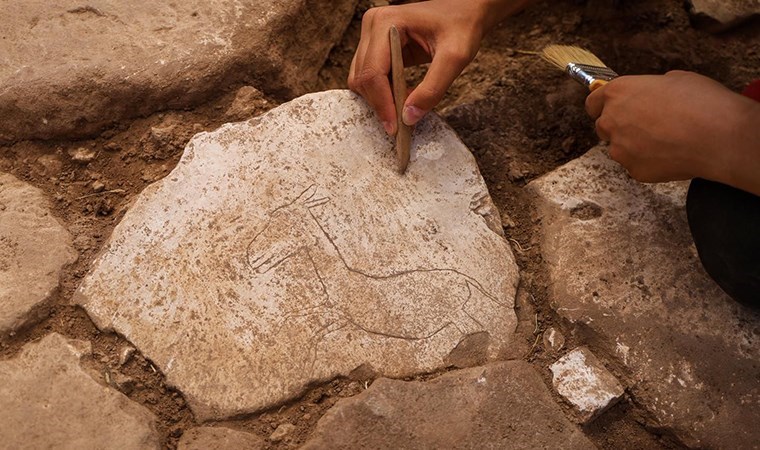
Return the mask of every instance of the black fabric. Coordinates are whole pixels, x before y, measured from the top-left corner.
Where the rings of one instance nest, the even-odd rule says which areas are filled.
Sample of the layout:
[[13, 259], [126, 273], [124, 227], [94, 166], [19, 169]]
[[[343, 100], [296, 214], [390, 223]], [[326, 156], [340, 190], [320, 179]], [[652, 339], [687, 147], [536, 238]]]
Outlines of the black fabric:
[[687, 199], [687, 212], [690, 229], [702, 263], [708, 273], [728, 295], [737, 301], [756, 308], [760, 308], [760, 197], [726, 185], [702, 179], [695, 179], [691, 182]]

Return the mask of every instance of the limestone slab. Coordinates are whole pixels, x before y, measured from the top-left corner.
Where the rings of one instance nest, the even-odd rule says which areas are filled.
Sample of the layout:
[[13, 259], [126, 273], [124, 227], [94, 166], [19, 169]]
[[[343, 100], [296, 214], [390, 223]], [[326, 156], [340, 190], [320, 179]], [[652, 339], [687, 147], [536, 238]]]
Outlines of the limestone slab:
[[75, 296], [100, 328], [119, 331], [166, 374], [168, 382], [182, 390], [200, 420], [260, 410], [298, 395], [309, 384], [346, 374], [366, 363], [385, 376], [398, 377], [444, 368], [446, 356], [464, 340], [470, 350], [492, 360], [507, 348], [516, 324], [513, 306], [518, 274], [512, 253], [502, 234], [499, 217], [470, 152], [439, 118], [432, 117], [417, 128], [410, 169], [403, 177], [394, 170], [393, 141], [386, 136], [370, 108], [357, 96], [347, 91], [331, 91], [302, 97], [248, 122], [227, 125], [212, 133], [199, 134], [189, 143], [175, 171], [146, 189], [127, 213]]
[[187, 431], [183, 434], [178, 444], [178, 450], [256, 450], [265, 448], [263, 440], [256, 435], [223, 427], [198, 427]]
[[571, 351], [550, 366], [553, 377], [553, 383], [556, 390], [561, 395], [577, 409], [583, 421], [588, 422], [595, 418], [617, 402], [624, 393], [623, 387], [615, 377], [608, 371], [588, 348], [580, 347]]
[[753, 16], [760, 15], [760, 0], [689, 0], [689, 11], [696, 20], [703, 22], [712, 29], [719, 30], [723, 30], [746, 20]]
[[49, 202], [42, 191], [8, 174], [0, 173], [0, 340], [7, 333], [19, 327], [30, 319], [29, 315], [35, 306], [47, 299], [58, 286], [61, 269], [67, 264], [73, 263], [77, 257], [72, 245], [72, 238], [68, 232], [51, 214]]
[[612, 355], [632, 374], [627, 383], [638, 402], [648, 408], [660, 425], [671, 429], [688, 445], [711, 448], [750, 448], [760, 441], [760, 408], [760, 391], [758, 363], [760, 356], [759, 314], [734, 302], [724, 294], [702, 269], [689, 232], [685, 211], [686, 183], [644, 184], [634, 181], [598, 147], [553, 172], [530, 183], [541, 218], [543, 256], [547, 265], [552, 306], [558, 313], [585, 333], [591, 333], [603, 354]]
[[161, 109], [187, 107], [218, 94], [219, 87], [234, 82], [246, 82], [271, 94], [290, 96], [303, 94], [311, 88], [332, 46], [338, 42], [353, 15], [357, 0], [310, 2], [300, 0], [139, 0], [127, 2], [116, 0], [64, 0], [51, 3], [43, 0], [0, 0], [0, 10], [4, 11], [0, 41], [0, 141], [33, 138], [75, 137], [94, 133], [103, 127], [122, 119], [142, 116]]
[[519, 360], [452, 372], [428, 382], [408, 382], [385, 379], [376, 380], [369, 389], [356, 396], [341, 400], [321, 418], [309, 441], [303, 446], [303, 450], [378, 448], [428, 449], [445, 448], [468, 449], [533, 449], [540, 448], [589, 449], [594, 447], [577, 427], [568, 420], [551, 397], [539, 374], [527, 363]]
[[84, 341], [70, 340], [54, 333], [33, 344], [28, 344], [17, 357], [0, 362], [0, 434], [3, 448], [16, 449], [34, 449], [49, 448], [78, 450], [102, 448], [137, 449], [160, 449], [159, 437], [155, 427], [155, 417], [146, 409], [117, 391], [99, 384], [90, 376], [80, 364], [81, 360], [90, 353], [90, 344]]

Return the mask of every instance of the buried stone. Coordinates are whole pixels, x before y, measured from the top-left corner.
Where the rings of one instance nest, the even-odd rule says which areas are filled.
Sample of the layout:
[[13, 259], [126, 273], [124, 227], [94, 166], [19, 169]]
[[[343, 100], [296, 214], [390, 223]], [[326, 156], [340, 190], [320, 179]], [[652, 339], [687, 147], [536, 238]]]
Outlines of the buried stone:
[[176, 170], [146, 189], [123, 219], [75, 297], [100, 328], [120, 332], [165, 373], [168, 382], [184, 393], [199, 421], [260, 410], [297, 396], [309, 385], [369, 367], [381, 376], [399, 377], [437, 370], [450, 364], [467, 365], [497, 358], [508, 348], [516, 324], [513, 307], [518, 274], [512, 253], [502, 234], [501, 223], [471, 153], [442, 121], [434, 116], [419, 124], [409, 171], [402, 177], [395, 172], [391, 140], [386, 136], [373, 113], [360, 98], [346, 91], [334, 91], [301, 97], [249, 122], [227, 125], [213, 133], [200, 134], [190, 142]]

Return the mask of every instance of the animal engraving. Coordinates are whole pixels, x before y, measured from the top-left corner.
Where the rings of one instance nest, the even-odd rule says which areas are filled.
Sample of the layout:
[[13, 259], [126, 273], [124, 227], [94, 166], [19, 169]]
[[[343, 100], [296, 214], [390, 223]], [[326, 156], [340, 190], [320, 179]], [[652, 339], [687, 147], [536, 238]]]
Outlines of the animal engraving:
[[316, 196], [316, 186], [310, 186], [293, 201], [274, 210], [264, 228], [251, 239], [247, 249], [247, 264], [257, 273], [269, 272], [288, 259], [295, 257], [308, 258], [312, 265], [327, 297], [326, 306], [352, 324], [369, 333], [390, 337], [414, 340], [429, 338], [449, 326], [455, 326], [464, 336], [488, 329], [487, 325], [503, 321], [501, 314], [486, 313], [488, 317], [475, 317], [479, 311], [493, 312], [494, 305], [501, 306], [496, 298], [485, 291], [478, 281], [458, 271], [449, 269], [422, 269], [402, 271], [386, 275], [374, 275], [350, 267], [333, 240], [310, 210], [330, 202], [329, 198]]

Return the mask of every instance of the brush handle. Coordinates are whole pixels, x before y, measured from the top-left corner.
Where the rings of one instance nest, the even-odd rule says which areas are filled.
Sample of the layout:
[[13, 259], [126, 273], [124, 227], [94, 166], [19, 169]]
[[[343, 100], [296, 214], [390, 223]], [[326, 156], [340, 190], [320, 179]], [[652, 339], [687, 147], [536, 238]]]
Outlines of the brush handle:
[[589, 86], [590, 91], [593, 92], [597, 89], [600, 88], [608, 83], [608, 81], [604, 80], [597, 79], [592, 82]]

